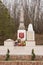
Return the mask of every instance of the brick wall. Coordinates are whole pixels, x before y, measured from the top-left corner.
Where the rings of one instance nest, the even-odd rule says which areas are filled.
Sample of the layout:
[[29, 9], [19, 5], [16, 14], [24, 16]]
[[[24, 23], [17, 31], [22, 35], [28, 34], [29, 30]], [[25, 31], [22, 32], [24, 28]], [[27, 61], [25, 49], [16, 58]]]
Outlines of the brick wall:
[[[31, 56], [28, 55], [26, 56], [26, 55], [23, 55], [21, 56], [21, 55], [10, 56], [10, 60], [9, 61], [5, 61], [6, 56], [2, 56], [2, 55], [0, 56], [0, 65], [43, 65], [43, 61], [42, 60], [43, 60], [43, 56], [36, 56], [35, 60], [34, 61], [31, 61]], [[37, 61], [36, 61], [37, 60]], [[41, 60], [41, 61], [40, 61]]]
[[[15, 60], [22, 60], [31, 61], [31, 56], [29, 55], [13, 55], [15, 56], [10, 56], [10, 60], [14, 61]], [[35, 61], [43, 61], [43, 56], [36, 56], [35, 59]], [[1, 60], [3, 60], [1, 61], [5, 60], [6, 56], [2, 56], [1, 54], [0, 59]]]
[[43, 65], [43, 62], [41, 61], [0, 61], [0, 65]]

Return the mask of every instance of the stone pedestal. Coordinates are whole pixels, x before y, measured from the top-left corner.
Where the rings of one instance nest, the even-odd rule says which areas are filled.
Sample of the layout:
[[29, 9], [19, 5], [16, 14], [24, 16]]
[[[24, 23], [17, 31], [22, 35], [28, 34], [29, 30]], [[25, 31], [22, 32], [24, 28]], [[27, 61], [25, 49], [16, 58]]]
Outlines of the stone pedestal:
[[21, 41], [25, 41], [26, 39], [26, 30], [18, 30], [17, 33], [17, 39], [21, 39]]
[[35, 41], [26, 41], [26, 45], [27, 47], [31, 47], [35, 46]]
[[4, 41], [4, 46], [7, 47], [13, 47], [14, 45], [14, 41], [12, 39], [8, 39]]

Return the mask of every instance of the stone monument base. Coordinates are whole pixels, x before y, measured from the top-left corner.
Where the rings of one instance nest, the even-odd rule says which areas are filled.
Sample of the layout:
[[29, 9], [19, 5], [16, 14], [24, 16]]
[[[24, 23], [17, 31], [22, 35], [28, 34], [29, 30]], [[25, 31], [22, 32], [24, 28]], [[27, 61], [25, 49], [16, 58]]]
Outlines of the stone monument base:
[[31, 41], [26, 41], [26, 46], [33, 47], [31, 46], [35, 46], [35, 41], [33, 40], [29, 40]]

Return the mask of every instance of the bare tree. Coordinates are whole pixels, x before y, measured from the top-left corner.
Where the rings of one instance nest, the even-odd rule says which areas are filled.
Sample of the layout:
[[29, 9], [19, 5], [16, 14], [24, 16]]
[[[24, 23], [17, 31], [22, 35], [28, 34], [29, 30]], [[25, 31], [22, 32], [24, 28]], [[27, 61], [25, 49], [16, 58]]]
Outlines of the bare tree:
[[36, 14], [35, 25], [35, 31], [39, 33], [40, 32], [39, 28], [40, 30], [39, 24], [40, 18], [39, 20], [40, 8], [40, 0], [37, 0], [37, 7], [36, 12], [37, 10]]
[[[14, 19], [17, 22], [17, 19], [19, 21], [18, 17], [20, 16], [18, 15], [17, 10], [19, 13], [18, 6], [20, 6], [21, 2], [23, 4], [23, 8], [24, 8], [24, 23], [26, 27], [26, 31], [29, 23], [32, 23], [33, 24], [33, 27], [36, 32], [40, 33], [40, 30], [43, 30], [41, 29], [42, 26], [40, 26], [40, 24], [41, 22], [40, 21], [43, 21], [42, 17], [43, 18], [43, 15], [42, 14], [40, 15], [40, 11], [41, 9], [40, 9], [40, 2], [41, 2], [41, 0], [31, 0], [31, 3], [29, 3], [29, 0], [19, 0], [19, 3], [17, 4], [17, 2], [16, 2], [17, 0], [15, 0], [16, 3], [14, 4]], [[18, 5], [18, 4], [20, 4]], [[43, 25], [43, 24], [42, 25]]]
[[16, 31], [16, 33], [19, 25], [19, 17], [20, 13], [18, 9], [18, 5], [16, 1], [18, 0], [15, 0], [14, 5], [14, 19]]
[[37, 0], [32, 0], [31, 2], [30, 11], [29, 11], [31, 22], [33, 24], [33, 28], [35, 26], [35, 22], [36, 16], [36, 12]]

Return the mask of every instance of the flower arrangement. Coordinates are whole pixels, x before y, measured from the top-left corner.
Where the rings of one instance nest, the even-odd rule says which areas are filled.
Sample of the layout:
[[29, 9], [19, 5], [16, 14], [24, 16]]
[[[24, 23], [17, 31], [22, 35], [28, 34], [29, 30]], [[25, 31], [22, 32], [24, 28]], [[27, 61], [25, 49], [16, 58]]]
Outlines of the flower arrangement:
[[15, 42], [15, 46], [26, 46], [26, 42], [25, 41], [21, 41], [21, 39], [18, 39], [17, 41], [17, 45]]

